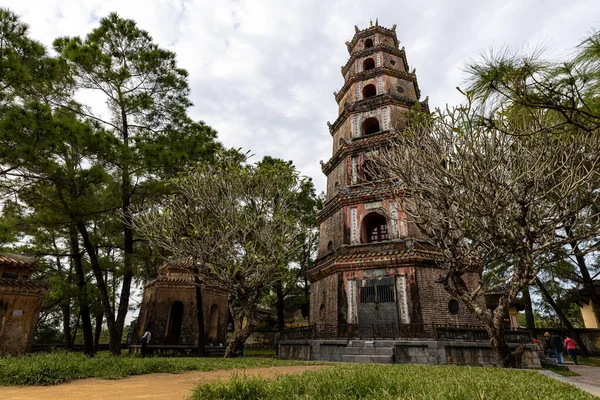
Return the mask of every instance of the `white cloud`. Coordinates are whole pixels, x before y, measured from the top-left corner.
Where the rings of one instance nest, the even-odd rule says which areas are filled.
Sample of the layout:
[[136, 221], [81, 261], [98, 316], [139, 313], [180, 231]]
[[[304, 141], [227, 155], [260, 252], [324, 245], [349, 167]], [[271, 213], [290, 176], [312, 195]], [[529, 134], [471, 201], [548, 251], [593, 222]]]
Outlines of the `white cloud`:
[[457, 103], [461, 97], [455, 89], [463, 80], [462, 66], [486, 49], [508, 45], [513, 48], [543, 44], [557, 57], [566, 54], [600, 22], [596, 1], [561, 2], [538, 0], [509, 0], [502, 2], [461, 1], [449, 2], [439, 0], [418, 2], [376, 1], [320, 1], [292, 0], [283, 2], [272, 0], [209, 1], [183, 0], [4, 0], [3, 5], [18, 13], [31, 27], [31, 36], [50, 47], [54, 38], [61, 36], [84, 36], [97, 26], [99, 19], [114, 11], [127, 18], [135, 19], [140, 27], [147, 30], [160, 45], [176, 51], [180, 66], [189, 70], [194, 108], [189, 111], [194, 118], [201, 119], [219, 131], [219, 138], [226, 146], [241, 147], [254, 153], [257, 160], [266, 154], [293, 160], [303, 173], [313, 177], [318, 189], [324, 190], [325, 182], [318, 161], [330, 158], [332, 145], [326, 122], [337, 119], [337, 107], [332, 92], [344, 85], [339, 68], [347, 62], [348, 54], [344, 42], [352, 38], [355, 24], [362, 28], [377, 17], [383, 26], [398, 25], [397, 34], [406, 51], [410, 66], [416, 68], [423, 97], [429, 95], [431, 106]]

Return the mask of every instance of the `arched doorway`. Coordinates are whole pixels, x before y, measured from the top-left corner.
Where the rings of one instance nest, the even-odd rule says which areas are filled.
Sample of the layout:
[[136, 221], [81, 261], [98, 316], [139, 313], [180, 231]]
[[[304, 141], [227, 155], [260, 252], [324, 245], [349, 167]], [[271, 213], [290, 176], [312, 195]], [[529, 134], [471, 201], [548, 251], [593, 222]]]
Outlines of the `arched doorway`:
[[362, 227], [362, 243], [368, 243], [379, 242], [389, 240], [389, 236], [388, 232], [387, 221], [383, 215], [373, 212], [364, 217], [361, 225]]
[[362, 132], [363, 136], [369, 135], [380, 131], [380, 126], [378, 120], [374, 117], [370, 117], [365, 120], [362, 124]]
[[363, 71], [365, 71], [376, 68], [375, 67], [375, 60], [374, 62], [373, 58], [368, 58], [363, 61]]
[[364, 48], [369, 48], [373, 47], [373, 40], [369, 38], [370, 39], [366, 39], [364, 43]]
[[183, 303], [180, 301], [175, 301], [171, 306], [167, 327], [166, 344], [169, 345], [175, 345], [179, 344], [179, 339], [180, 335], [183, 316]]
[[219, 312], [219, 308], [217, 304], [212, 304], [210, 311], [210, 319], [208, 333], [208, 339], [214, 343], [216, 343], [218, 336], [218, 330]]
[[363, 97], [364, 99], [375, 96], [377, 94], [375, 85], [371, 84], [365, 86], [362, 92], [363, 93]]

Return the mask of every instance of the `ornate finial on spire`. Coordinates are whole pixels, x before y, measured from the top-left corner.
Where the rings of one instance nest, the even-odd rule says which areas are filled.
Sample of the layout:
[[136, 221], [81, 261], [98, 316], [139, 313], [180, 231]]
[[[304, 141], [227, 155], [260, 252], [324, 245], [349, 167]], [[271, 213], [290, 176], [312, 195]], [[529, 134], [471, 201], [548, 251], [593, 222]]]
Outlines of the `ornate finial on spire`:
[[327, 121], [327, 125], [330, 130], [331, 130], [332, 125], [330, 121]]
[[402, 46], [401, 51], [404, 52], [405, 50], [405, 46]]
[[353, 26], [355, 27], [355, 32], [358, 33], [360, 32], [360, 30], [357, 25]]
[[338, 92], [336, 91], [333, 92], [334, 97], [337, 97]]
[[374, 25], [379, 26], [378, 23], [378, 18], [376, 18], [376, 24]]
[[391, 30], [395, 32], [397, 26], [398, 25], [394, 24], [391, 29]]
[[322, 167], [324, 164], [325, 164], [323, 160], [320, 160], [319, 162]]
[[373, 27], [373, 23], [371, 18], [370, 21], [370, 27]]
[[429, 99], [429, 95], [428, 97], [427, 95], [423, 102], [426, 103], [428, 103]]
[[416, 68], [413, 68], [411, 72], [411, 74], [415, 75], [416, 73]]

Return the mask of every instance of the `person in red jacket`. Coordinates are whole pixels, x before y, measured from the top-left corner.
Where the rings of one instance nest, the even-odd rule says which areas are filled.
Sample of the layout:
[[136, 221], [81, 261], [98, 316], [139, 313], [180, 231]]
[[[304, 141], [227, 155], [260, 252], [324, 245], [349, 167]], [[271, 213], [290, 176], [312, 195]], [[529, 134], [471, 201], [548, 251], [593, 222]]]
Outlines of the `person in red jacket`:
[[568, 354], [573, 361], [575, 365], [578, 365], [576, 354], [575, 349], [576, 351], [576, 342], [568, 335], [567, 335], [565, 340], [564, 341], [564, 345], [567, 350]]

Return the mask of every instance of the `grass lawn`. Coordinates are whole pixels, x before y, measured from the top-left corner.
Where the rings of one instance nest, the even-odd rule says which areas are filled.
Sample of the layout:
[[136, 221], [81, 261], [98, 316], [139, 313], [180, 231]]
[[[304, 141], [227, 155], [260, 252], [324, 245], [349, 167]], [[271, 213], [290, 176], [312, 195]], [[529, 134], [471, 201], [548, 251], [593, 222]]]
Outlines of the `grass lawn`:
[[237, 399], [241, 400], [266, 399], [387, 399], [421, 400], [506, 399], [554, 399], [558, 400], [595, 399], [595, 397], [574, 387], [533, 371], [475, 367], [403, 365], [349, 364], [337, 364], [330, 368], [316, 371], [308, 371], [301, 374], [281, 376], [274, 380], [255, 378], [239, 377], [227, 382], [214, 382], [197, 387], [194, 391], [194, 399]]
[[258, 357], [271, 358], [275, 358], [276, 354], [275, 349], [250, 348], [246, 348], [244, 351], [244, 357]]
[[148, 357], [144, 358], [125, 355], [118, 357], [111, 356], [106, 353], [98, 355], [94, 358], [87, 358], [83, 354], [66, 352], [62, 351], [45, 354], [35, 354], [13, 357], [0, 357], [0, 385], [51, 385], [72, 380], [92, 377], [104, 379], [118, 379], [133, 375], [137, 375], [153, 373], [176, 373], [195, 370], [204, 371], [223, 369], [262, 367], [308, 364], [307, 362], [291, 361], [256, 357], [232, 359], [185, 357], [178, 358], [172, 357]]
[[600, 366], [600, 357], [581, 357], [579, 356], [577, 357], [579, 364], [586, 365]]
[[564, 366], [547, 366], [543, 368], [545, 369], [554, 372], [563, 376], [569, 377], [572, 376], [580, 376], [580, 374], [576, 372], [570, 370], [568, 367]]

